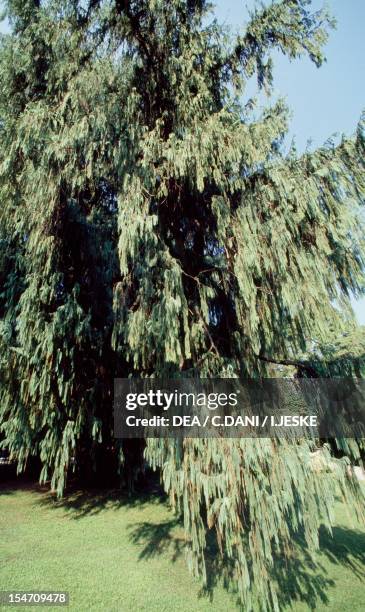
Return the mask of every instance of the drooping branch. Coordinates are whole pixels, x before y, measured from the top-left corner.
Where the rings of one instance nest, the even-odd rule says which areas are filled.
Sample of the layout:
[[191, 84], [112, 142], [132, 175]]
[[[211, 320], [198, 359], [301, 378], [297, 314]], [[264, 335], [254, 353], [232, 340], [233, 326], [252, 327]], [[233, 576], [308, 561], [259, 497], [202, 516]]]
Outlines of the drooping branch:
[[312, 13], [307, 9], [303, 0], [280, 0], [260, 10], [254, 11], [243, 35], [237, 37], [233, 50], [221, 65], [234, 71], [242, 69], [246, 76], [251, 76], [257, 70], [259, 86], [270, 85], [272, 78], [272, 64], [264, 58], [270, 50], [277, 49], [292, 59], [307, 54], [316, 65], [320, 66], [324, 60], [322, 48], [328, 37], [328, 28], [334, 27], [335, 23], [326, 9]]
[[297, 368], [299, 372], [305, 371], [309, 376], [315, 378], [319, 376], [315, 368], [308, 361], [304, 361], [288, 359], [283, 359], [273, 358], [261, 354], [256, 357], [261, 361], [277, 365], [288, 366], [292, 366]]

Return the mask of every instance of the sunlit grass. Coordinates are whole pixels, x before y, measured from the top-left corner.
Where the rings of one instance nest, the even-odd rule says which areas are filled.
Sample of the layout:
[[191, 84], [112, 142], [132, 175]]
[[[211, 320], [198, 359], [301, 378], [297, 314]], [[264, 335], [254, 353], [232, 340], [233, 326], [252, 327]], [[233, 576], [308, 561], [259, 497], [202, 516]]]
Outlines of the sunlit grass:
[[[39, 590], [65, 590], [70, 592], [70, 606], [71, 610], [132, 611], [225, 611], [236, 609], [236, 595], [226, 592], [217, 574], [211, 581], [214, 586], [206, 596], [201, 596], [199, 583], [189, 575], [185, 562], [183, 533], [179, 522], [159, 496], [130, 498], [108, 493], [88, 494], [74, 493], [60, 503], [37, 487], [9, 487], [5, 484], [0, 492], [1, 559], [0, 578], [0, 589]], [[290, 567], [282, 567], [278, 574], [281, 592], [281, 605], [299, 612], [312, 609], [345, 612], [364, 610], [365, 592], [365, 530], [354, 521], [351, 525], [343, 507], [339, 502], [336, 509], [337, 523], [332, 540], [323, 532], [321, 536], [322, 549], [315, 568], [303, 553], [298, 553]], [[219, 566], [213, 562], [216, 573]]]

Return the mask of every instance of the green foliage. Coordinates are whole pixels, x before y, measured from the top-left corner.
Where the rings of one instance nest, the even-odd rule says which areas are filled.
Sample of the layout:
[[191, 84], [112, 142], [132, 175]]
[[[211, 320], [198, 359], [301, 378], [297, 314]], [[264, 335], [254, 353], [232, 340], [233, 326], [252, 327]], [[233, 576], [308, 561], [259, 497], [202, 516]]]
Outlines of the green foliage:
[[348, 325], [346, 331], [339, 335], [335, 331], [330, 329], [327, 337], [326, 342], [318, 343], [314, 344], [312, 351], [308, 353], [308, 362], [316, 368], [318, 375], [323, 377], [350, 376], [363, 377], [365, 372], [365, 326]]
[[[364, 287], [364, 225], [360, 210], [365, 195], [363, 121], [354, 136], [299, 156], [292, 150], [286, 155], [283, 144], [289, 111], [280, 99], [259, 114], [245, 96], [246, 81], [255, 74], [259, 86], [271, 91], [271, 51], [277, 48], [292, 59], [306, 54], [319, 66], [323, 60], [322, 48], [332, 22], [326, 12], [312, 13], [306, 0], [279, 0], [253, 13], [245, 31], [235, 36], [215, 22], [206, 1], [31, 0], [6, 2], [13, 32], [2, 38], [0, 54], [0, 239], [0, 409], [4, 441], [21, 470], [33, 454], [42, 460], [41, 481], [49, 480], [61, 496], [69, 473], [98, 463], [103, 452], [127, 463], [127, 445], [120, 449], [112, 437], [112, 384], [114, 376], [178, 376], [225, 377], [266, 375], [269, 360], [292, 359], [313, 349], [313, 337], [323, 344], [331, 324], [338, 336], [345, 324], [337, 305], [348, 310], [350, 293], [360, 294]], [[312, 549], [323, 516], [329, 526], [334, 487], [330, 475], [325, 483], [316, 479], [310, 465], [310, 447], [303, 443], [187, 440], [183, 445], [148, 440], [145, 455], [151, 466], [160, 469], [166, 490], [183, 513], [192, 569], [205, 576], [206, 529], [214, 528], [223, 551], [236, 563], [236, 581], [248, 608], [252, 592], [260, 596], [263, 608], [276, 605], [275, 593], [266, 579], [277, 548], [288, 554], [293, 531], [301, 532]], [[347, 473], [345, 459], [338, 464], [342, 487], [353, 500], [360, 494]], [[142, 458], [133, 449], [131, 462], [136, 473]]]

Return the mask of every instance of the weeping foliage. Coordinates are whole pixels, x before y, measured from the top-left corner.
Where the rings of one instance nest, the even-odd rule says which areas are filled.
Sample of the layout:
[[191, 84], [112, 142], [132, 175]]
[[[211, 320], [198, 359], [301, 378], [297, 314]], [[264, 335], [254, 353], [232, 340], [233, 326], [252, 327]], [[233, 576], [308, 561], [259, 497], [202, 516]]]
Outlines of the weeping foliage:
[[[336, 371], [328, 372], [325, 350], [309, 357], [315, 342], [324, 345], [330, 331], [338, 339], [352, 316], [348, 298], [364, 290], [364, 126], [361, 120], [355, 135], [298, 156], [294, 148], [284, 152], [289, 113], [283, 100], [270, 101], [262, 112], [246, 94], [247, 81], [256, 77], [258, 88], [270, 93], [272, 82], [272, 53], [276, 48], [291, 59], [306, 55], [319, 67], [332, 18], [324, 11], [313, 13], [307, 0], [278, 0], [241, 18], [249, 22], [235, 35], [215, 21], [208, 2], [179, 0], [88, 0], [7, 0], [6, 5], [13, 33], [2, 37], [0, 53], [0, 411], [3, 440], [21, 471], [32, 455], [41, 458], [41, 480], [48, 480], [61, 496], [69, 473], [100, 464], [102, 453], [114, 456], [114, 468], [123, 472], [128, 448], [117, 444], [112, 435], [112, 384], [115, 376], [170, 377], [254, 377], [267, 375], [269, 364], [303, 359], [322, 363], [322, 375], [360, 375], [349, 352], [340, 352]], [[347, 456], [329, 474], [315, 474], [311, 468], [309, 443], [266, 440], [186, 440], [182, 443], [147, 440], [144, 458], [159, 471], [172, 502], [184, 515], [189, 563], [194, 572], [204, 577], [207, 534], [214, 530], [222, 554], [233, 564], [240, 595], [248, 610], [258, 598], [263, 609], [278, 606], [271, 574], [277, 553], [290, 557], [294, 533], [302, 535], [310, 548], [315, 550], [320, 522], [330, 527], [335, 479], [352, 503], [361, 496], [347, 469]], [[142, 464], [140, 446], [131, 453], [136, 473]], [[349, 457], [358, 455], [358, 444], [354, 441], [344, 449]]]

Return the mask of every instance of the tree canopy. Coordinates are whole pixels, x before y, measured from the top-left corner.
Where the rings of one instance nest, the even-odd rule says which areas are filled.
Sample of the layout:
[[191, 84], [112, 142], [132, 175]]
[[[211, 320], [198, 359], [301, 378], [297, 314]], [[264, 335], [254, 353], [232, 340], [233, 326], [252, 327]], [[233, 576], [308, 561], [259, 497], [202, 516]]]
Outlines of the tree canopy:
[[[299, 155], [294, 148], [286, 149], [289, 113], [284, 100], [269, 100], [262, 112], [247, 95], [247, 82], [256, 78], [258, 90], [272, 91], [272, 51], [279, 50], [290, 59], [307, 56], [319, 67], [324, 60], [323, 48], [333, 21], [326, 10], [313, 12], [307, 0], [278, 0], [254, 10], [237, 34], [215, 21], [210, 2], [187, 0], [6, 0], [5, 5], [12, 33], [2, 36], [0, 50], [0, 410], [4, 443], [22, 470], [31, 456], [39, 457], [42, 477], [61, 495], [68, 475], [84, 466], [99, 466], [106, 454], [113, 457], [115, 471], [124, 472], [127, 460], [135, 476], [143, 467], [142, 452], [151, 467], [160, 469], [164, 486], [175, 506], [183, 512], [191, 568], [204, 577], [207, 534], [214, 529], [221, 550], [234, 565], [233, 574], [247, 608], [257, 596], [263, 608], [278, 605], [270, 573], [278, 550], [288, 555], [294, 532], [301, 532], [310, 548], [315, 548], [320, 521], [330, 525], [334, 475], [314, 475], [310, 465], [310, 444], [272, 440], [148, 440], [134, 449], [112, 439], [112, 395], [114, 377], [265, 377], [271, 362], [321, 361], [323, 374], [323, 360], [314, 346], [328, 342], [330, 328], [336, 343], [353, 324], [349, 298], [364, 291], [364, 126], [361, 120], [354, 136]], [[354, 500], [360, 493], [346, 470], [346, 458], [338, 462], [340, 487]], [[358, 458], [359, 446], [355, 443], [345, 450]], [[342, 367], [334, 374], [350, 372]]]

